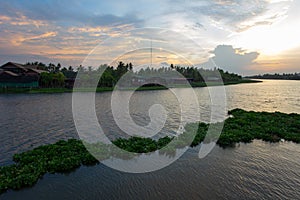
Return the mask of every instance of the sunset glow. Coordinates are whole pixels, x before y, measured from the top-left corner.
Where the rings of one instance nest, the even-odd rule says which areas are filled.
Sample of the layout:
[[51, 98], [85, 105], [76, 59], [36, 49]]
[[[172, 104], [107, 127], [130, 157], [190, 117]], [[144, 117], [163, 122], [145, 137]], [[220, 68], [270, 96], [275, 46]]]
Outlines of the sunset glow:
[[[165, 2], [155, 1], [140, 5], [136, 2], [125, 3], [121, 1], [106, 2], [98, 1], [92, 1], [88, 3], [69, 3], [69, 1], [51, 1], [47, 2], [35, 1], [25, 3], [17, 1], [0, 2], [0, 60], [1, 64], [11, 61], [24, 63], [35, 61], [61, 63], [67, 66], [72, 65], [76, 66], [80, 65], [88, 54], [102, 42], [112, 38], [136, 37], [136, 41], [143, 39], [151, 39], [151, 35], [144, 34], [143, 38], [138, 35], [128, 35], [128, 31], [146, 27], [154, 27], [172, 30], [192, 39], [205, 51], [192, 58], [192, 62], [200, 66], [216, 55], [212, 53], [219, 47], [226, 45], [231, 47], [222, 50], [234, 53], [223, 52], [227, 57], [217, 58], [217, 65], [226, 70], [239, 72], [243, 74], [251, 74], [259, 72], [294, 72], [298, 69], [300, 40], [299, 38], [300, 32], [299, 27], [300, 23], [298, 11], [300, 6], [299, 1], [284, 0], [270, 1], [265, 0], [253, 1], [192, 1], [184, 3], [176, 2]], [[116, 44], [112, 42], [109, 46], [104, 46], [102, 51], [110, 50], [111, 60], [120, 56], [117, 50], [129, 44]], [[181, 38], [174, 38], [173, 42], [179, 46], [184, 44]], [[163, 62], [177, 62], [170, 58], [163, 60], [163, 54], [159, 60]], [[248, 58], [246, 52], [258, 55]], [[191, 48], [187, 55], [196, 50]], [[228, 56], [234, 59], [228, 60]]]

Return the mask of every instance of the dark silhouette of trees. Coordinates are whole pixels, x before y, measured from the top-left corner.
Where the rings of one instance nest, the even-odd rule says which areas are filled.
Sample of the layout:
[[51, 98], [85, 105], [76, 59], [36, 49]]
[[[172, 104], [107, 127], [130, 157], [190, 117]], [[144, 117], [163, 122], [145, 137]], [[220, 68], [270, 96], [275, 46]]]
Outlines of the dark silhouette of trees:
[[65, 77], [62, 72], [58, 72], [56, 73], [52, 72], [48, 73], [46, 72], [42, 72], [40, 76], [40, 86], [43, 87], [51, 88], [58, 87], [64, 87], [65, 83]]
[[285, 73], [281, 74], [277, 73], [273, 74], [269, 74], [269, 73], [261, 75], [248, 76], [247, 78], [264, 79], [275, 79], [292, 80], [300, 80], [300, 73], [296, 73], [297, 72], [293, 73]]
[[[64, 81], [74, 81], [79, 71], [82, 74], [81, 79], [82, 84], [86, 87], [90, 87], [94, 81], [98, 81], [98, 87], [114, 87], [121, 77], [127, 74], [127, 82], [136, 76], [139, 77], [171, 77], [177, 77], [177, 71], [190, 81], [196, 83], [203, 83], [206, 81], [220, 81], [220, 76], [225, 83], [230, 82], [236, 82], [241, 80], [242, 78], [240, 75], [232, 73], [215, 68], [211, 69], [197, 68], [192, 66], [184, 67], [172, 64], [168, 67], [152, 68], [149, 67], [140, 69], [139, 71], [133, 71], [133, 63], [125, 63], [121, 61], [115, 66], [109, 66], [105, 64], [100, 66], [96, 69], [91, 67], [92, 66], [86, 67], [80, 65], [77, 67], [68, 66], [70, 67], [64, 67], [59, 63], [56, 65], [52, 63], [46, 64], [39, 62], [26, 63], [29, 65], [36, 65], [40, 69], [47, 71], [41, 74], [40, 79], [40, 83], [41, 87], [64, 87]], [[294, 76], [299, 78], [300, 75], [296, 73], [294, 74], [286, 74], [282, 75], [276, 74], [272, 75], [271, 77]], [[102, 73], [101, 77], [98, 77], [100, 73], [93, 73], [97, 71]], [[271, 76], [267, 74], [259, 77], [269, 77]]]

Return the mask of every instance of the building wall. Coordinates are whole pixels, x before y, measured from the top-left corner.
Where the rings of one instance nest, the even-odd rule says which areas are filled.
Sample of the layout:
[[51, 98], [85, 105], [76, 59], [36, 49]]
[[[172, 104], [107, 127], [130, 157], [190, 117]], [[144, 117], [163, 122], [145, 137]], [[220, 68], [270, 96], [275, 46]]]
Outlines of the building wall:
[[39, 85], [38, 81], [34, 81], [36, 82], [23, 83], [19, 83], [5, 82], [0, 82], [0, 87], [3, 88], [35, 88], [39, 87]]
[[39, 78], [39, 74], [33, 71], [29, 70], [25, 70], [14, 65], [10, 63], [8, 63], [2, 66], [1, 67], [2, 71], [9, 71], [14, 73], [17, 75], [13, 75], [3, 72], [5, 73], [0, 73], [0, 88], [26, 88], [39, 87], [39, 81], [38, 83]]

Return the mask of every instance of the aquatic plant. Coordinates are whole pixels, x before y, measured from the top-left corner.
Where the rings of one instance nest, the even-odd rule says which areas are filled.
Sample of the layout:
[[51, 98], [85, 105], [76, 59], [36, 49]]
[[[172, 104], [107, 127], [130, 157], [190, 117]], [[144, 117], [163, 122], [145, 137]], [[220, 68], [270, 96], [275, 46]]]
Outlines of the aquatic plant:
[[140, 153], [146, 153], [155, 151], [167, 145], [172, 139], [172, 138], [166, 136], [164, 137], [157, 140], [157, 141], [150, 138], [132, 137], [128, 139], [120, 138], [119, 138], [112, 142], [112, 143], [126, 151]]
[[[93, 165], [99, 163], [99, 160], [104, 160], [112, 156], [116, 157], [121, 156], [122, 151], [114, 152], [117, 148], [111, 148], [111, 145], [100, 143], [83, 143], [82, 141], [74, 139], [70, 139], [67, 141], [59, 141], [53, 144], [45, 145], [41, 146], [29, 151], [14, 155], [13, 160], [15, 164], [7, 166], [0, 166], [0, 193], [4, 192], [9, 189], [18, 189], [34, 185], [45, 173], [69, 172], [77, 168], [82, 165]], [[270, 142], [277, 142], [282, 139], [300, 144], [300, 114], [286, 114], [277, 112], [273, 113], [246, 111], [239, 109], [235, 109], [228, 112], [231, 117], [225, 120], [223, 131], [216, 143], [222, 147], [234, 146], [237, 143], [242, 142], [247, 143], [251, 142], [255, 139], [259, 139]], [[185, 132], [177, 137], [165, 137], [155, 140], [148, 138], [132, 137], [128, 139], [120, 138], [111, 143], [126, 151], [140, 153], [146, 153], [158, 150], [160, 154], [173, 155], [177, 148], [185, 148], [189, 143], [192, 148], [204, 141], [209, 125], [201, 122], [199, 123], [190, 123], [185, 126]], [[87, 151], [86, 147], [93, 150], [97, 158], [95, 158]], [[196, 135], [192, 134], [194, 130], [197, 130]], [[133, 158], [129, 156], [128, 159]]]
[[23, 187], [30, 186], [36, 183], [38, 179], [46, 173], [67, 172], [77, 168], [78, 167], [83, 164], [85, 165], [94, 164], [100, 162], [94, 158], [85, 148], [83, 144], [80, 140], [71, 139], [67, 141], [58, 141], [57, 143], [48, 145], [44, 145], [23, 153], [13, 155], [13, 160], [17, 163], [9, 166], [4, 166], [0, 167], [0, 193], [10, 188], [13, 189], [19, 189]]
[[296, 143], [300, 143], [300, 114], [288, 114], [277, 112], [271, 113], [265, 112], [261, 112], [247, 111], [240, 109], [235, 109], [228, 112], [233, 116], [225, 120], [224, 126], [221, 136], [216, 143], [223, 147], [232, 146], [239, 142], [247, 143], [251, 142], [255, 139], [260, 139], [264, 141], [273, 142], [278, 142], [282, 139], [289, 141], [292, 141]]

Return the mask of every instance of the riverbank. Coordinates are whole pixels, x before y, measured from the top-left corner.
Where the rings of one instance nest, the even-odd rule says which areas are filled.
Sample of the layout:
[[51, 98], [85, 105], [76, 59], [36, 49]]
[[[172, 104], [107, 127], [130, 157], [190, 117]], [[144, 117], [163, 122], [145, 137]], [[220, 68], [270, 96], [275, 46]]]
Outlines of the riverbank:
[[[9, 189], [19, 189], [33, 185], [46, 173], [50, 173], [67, 172], [75, 169], [83, 165], [93, 165], [99, 163], [86, 149], [81, 140], [72, 139], [67, 141], [60, 141], [54, 144], [44, 145], [23, 153], [15, 154], [13, 158], [15, 164], [7, 166], [0, 167], [0, 193], [4, 192]], [[246, 111], [239, 109], [229, 111], [230, 118], [226, 119], [222, 133], [217, 142], [218, 145], [224, 147], [233, 147], [240, 142], [247, 143], [251, 142], [255, 139], [258, 139], [270, 142], [277, 142], [285, 140], [300, 143], [300, 114], [286, 114], [277, 112], [273, 113]], [[171, 142], [177, 147], [184, 147], [185, 142], [188, 138], [191, 129], [198, 128], [197, 133], [190, 146], [193, 147], [199, 145], [204, 139], [209, 125], [204, 123], [192, 123], [185, 126], [185, 133], [178, 137], [166, 137], [156, 140], [134, 137], [128, 139], [120, 138], [112, 142], [124, 150], [132, 152], [145, 153], [158, 150], [161, 153], [171, 155], [175, 150], [174, 146], [168, 145], [168, 148], [162, 148]], [[101, 156], [101, 160], [107, 159], [112, 155], [118, 155], [111, 152], [111, 146], [99, 143], [94, 145]]]
[[[5, 89], [1, 88], [0, 90], [0, 94], [15, 94], [19, 93], [26, 94], [37, 94], [42, 93], [40, 94], [63, 93], [71, 93], [75, 91], [76, 92], [94, 92], [95, 90], [95, 89], [91, 88], [80, 88], [75, 90], [66, 88], [21, 88], [7, 88]], [[138, 91], [153, 90], [161, 90], [168, 89], [162, 86], [150, 86], [148, 87], [141, 87], [137, 89]], [[105, 92], [112, 91], [115, 89], [111, 87], [102, 87], [100, 88], [96, 88], [96, 89], [97, 94], [99, 92]], [[130, 88], [126, 88], [128, 89], [122, 89], [125, 90], [134, 90]]]
[[[65, 88], [0, 88], [0, 94], [19, 93], [33, 94], [42, 93], [69, 93], [73, 92], [73, 89]], [[197, 87], [218, 86], [223, 85], [218, 82], [208, 82], [204, 83], [200, 82], [202, 83], [191, 83], [191, 86], [196, 88]], [[229, 82], [225, 82], [224, 85], [243, 84], [248, 83], [258, 83], [263, 81], [261, 81], [248, 79], [242, 79], [244, 80]], [[163, 90], [167, 89], [166, 87], [162, 86], [144, 86], [138, 88], [137, 91], [158, 90]], [[96, 89], [96, 92], [103, 92], [112, 91], [115, 89], [111, 87], [100, 87]], [[74, 91], [81, 92], [94, 92], [95, 90], [91, 88], [79, 88], [81, 89], [77, 89]], [[131, 88], [127, 88], [125, 89], [121, 89], [124, 90], [135, 90]], [[173, 87], [183, 87], [179, 85], [175, 86]]]
[[225, 82], [222, 84], [221, 84], [218, 82], [214, 82], [198, 83], [192, 83], [191, 86], [194, 87], [203, 87], [212, 86], [229, 85], [243, 84], [250, 83], [260, 83], [264, 81], [257, 80], [247, 79], [243, 79], [238, 81]]

